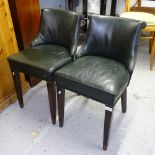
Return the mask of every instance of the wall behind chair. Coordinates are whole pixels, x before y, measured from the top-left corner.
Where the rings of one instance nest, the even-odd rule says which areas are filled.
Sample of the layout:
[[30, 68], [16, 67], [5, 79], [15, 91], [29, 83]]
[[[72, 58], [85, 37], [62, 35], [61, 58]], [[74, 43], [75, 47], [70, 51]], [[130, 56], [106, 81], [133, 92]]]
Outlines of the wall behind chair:
[[[65, 5], [65, 1], [69, 2], [67, 1], [69, 0], [40, 0], [40, 4], [41, 8], [50, 8], [50, 7], [52, 8], [67, 9], [69, 8], [66, 6]], [[97, 13], [97, 14], [101, 11], [99, 10], [100, 8], [100, 0], [88, 0], [88, 12]], [[116, 14], [119, 14], [123, 12], [125, 4], [125, 0], [117, 0], [117, 7]], [[106, 14], [108, 15], [110, 14], [110, 10], [111, 2], [113, 0], [107, 0], [107, 7]], [[77, 13], [78, 12], [82, 12], [82, 1], [84, 0], [80, 0], [80, 4], [79, 7], [76, 8]], [[131, 0], [131, 3], [134, 4], [135, 2], [135, 0]], [[147, 0], [142, 0], [145, 1]]]
[[65, 0], [40, 0], [40, 7], [43, 8], [54, 8], [65, 9]]
[[[40, 0], [40, 7], [43, 8], [55, 8], [64, 9], [68, 9], [68, 6], [65, 5], [65, 1], [69, 2], [67, 1], [69, 0]], [[97, 13], [97, 14], [101, 11], [99, 10], [100, 8], [100, 0], [88, 0], [88, 12]], [[117, 13], [120, 12], [122, 12], [122, 7], [124, 7], [124, 1], [126, 0], [117, 0], [118, 2], [117, 9]], [[110, 12], [110, 10], [111, 0], [108, 0], [107, 3], [108, 7], [107, 5], [107, 9], [106, 14], [109, 14]], [[84, 0], [80, 0], [79, 8], [78, 6], [76, 9], [77, 12], [82, 12], [82, 1]]]

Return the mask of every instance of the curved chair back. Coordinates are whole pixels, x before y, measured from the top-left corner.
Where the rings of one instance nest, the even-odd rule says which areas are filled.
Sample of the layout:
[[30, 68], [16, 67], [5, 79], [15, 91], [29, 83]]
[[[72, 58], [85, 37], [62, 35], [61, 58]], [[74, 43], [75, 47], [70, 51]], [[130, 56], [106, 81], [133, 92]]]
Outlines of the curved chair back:
[[80, 17], [77, 13], [64, 11], [65, 10], [47, 9], [42, 9], [41, 12], [41, 21], [40, 30], [37, 37], [35, 39], [32, 43], [32, 46], [42, 45], [45, 44], [54, 44], [66, 47], [69, 51], [71, 56], [72, 56], [75, 54], [77, 45], [80, 28]]
[[141, 29], [145, 24], [139, 23], [138, 25], [138, 21], [128, 19], [104, 16], [92, 15], [90, 18], [90, 23], [89, 25], [87, 37], [85, 41], [83, 46], [77, 55], [77, 57], [88, 55], [100, 56], [109, 58], [120, 62], [125, 65], [126, 69], [127, 68], [130, 75], [132, 74], [135, 64], [137, 52], [137, 47], [140, 36], [139, 37]]

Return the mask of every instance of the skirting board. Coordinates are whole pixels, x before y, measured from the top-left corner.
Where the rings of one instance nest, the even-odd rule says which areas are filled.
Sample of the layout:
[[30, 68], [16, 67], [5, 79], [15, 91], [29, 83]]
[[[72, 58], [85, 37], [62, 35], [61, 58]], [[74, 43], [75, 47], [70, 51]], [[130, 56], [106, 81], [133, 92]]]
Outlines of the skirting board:
[[[6, 98], [6, 99], [1, 102], [0, 103], [0, 112], [1, 112], [7, 108], [10, 104], [14, 103], [17, 99], [17, 97], [15, 91], [10, 95]], [[22, 90], [23, 94], [27, 92], [30, 88], [29, 84], [26, 82], [22, 85]]]

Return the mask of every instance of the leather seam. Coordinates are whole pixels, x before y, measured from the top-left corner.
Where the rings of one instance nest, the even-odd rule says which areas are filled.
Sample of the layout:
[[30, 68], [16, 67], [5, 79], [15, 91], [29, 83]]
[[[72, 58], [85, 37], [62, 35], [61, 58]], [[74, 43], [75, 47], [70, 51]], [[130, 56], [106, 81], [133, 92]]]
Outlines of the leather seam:
[[[86, 85], [93, 88], [97, 89], [101, 91], [105, 91], [106, 93], [110, 93], [111, 95], [118, 96], [116, 94], [112, 94], [112, 93], [101, 89], [94, 86], [88, 85], [90, 84], [85, 84], [76, 80], [70, 79], [64, 76], [60, 75], [55, 75], [63, 78], [64, 78], [68, 80], [72, 80], [71, 81], [79, 83], [83, 85]], [[57, 83], [56, 77], [55, 79], [56, 83]]]

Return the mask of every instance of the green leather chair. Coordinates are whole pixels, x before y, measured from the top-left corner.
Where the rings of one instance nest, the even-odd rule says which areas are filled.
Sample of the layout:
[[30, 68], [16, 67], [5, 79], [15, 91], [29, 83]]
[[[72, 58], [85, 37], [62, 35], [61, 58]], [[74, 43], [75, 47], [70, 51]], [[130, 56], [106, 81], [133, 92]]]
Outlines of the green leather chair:
[[8, 57], [8, 60], [13, 77], [14, 82], [17, 95], [20, 107], [24, 107], [20, 81], [19, 73], [22, 72], [28, 75], [32, 75], [39, 78], [39, 79], [47, 81], [47, 85], [50, 107], [52, 122], [54, 125], [56, 122], [56, 98], [55, 85], [53, 81], [53, 76], [54, 72], [65, 64], [73, 60], [77, 48], [77, 44], [79, 35], [80, 25], [80, 17], [77, 13], [60, 10], [52, 9], [41, 9], [41, 21], [40, 30], [36, 38], [32, 42], [32, 47], [28, 49], [23, 50], [23, 51]]
[[61, 128], [64, 123], [64, 107], [65, 89], [67, 89], [100, 102], [105, 105], [104, 137], [103, 140], [103, 149], [106, 150], [107, 149], [109, 133], [112, 115], [115, 105], [120, 98], [122, 102], [122, 112], [126, 112], [126, 102], [127, 88], [129, 84], [135, 65], [137, 53], [137, 47], [140, 36], [141, 30], [143, 28], [146, 26], [145, 24], [135, 20], [126, 19], [117, 17], [104, 16], [96, 15], [91, 15], [90, 19], [87, 36], [84, 43], [82, 47], [76, 56], [77, 60], [69, 63], [55, 72], [55, 79], [57, 87], [58, 112], [59, 116], [59, 124]]

